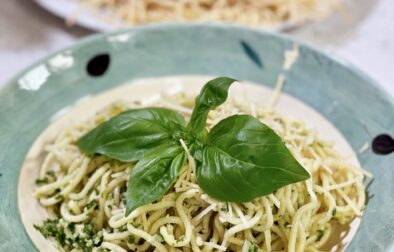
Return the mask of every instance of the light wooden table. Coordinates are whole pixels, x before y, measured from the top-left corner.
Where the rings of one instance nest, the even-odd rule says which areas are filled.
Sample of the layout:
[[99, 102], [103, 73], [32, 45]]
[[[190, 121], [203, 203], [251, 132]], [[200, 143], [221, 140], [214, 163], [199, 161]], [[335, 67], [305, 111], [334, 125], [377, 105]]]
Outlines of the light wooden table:
[[[359, 2], [362, 8], [352, 10], [352, 13], [340, 19], [325, 23], [329, 25], [315, 24], [310, 24], [290, 32], [290, 34], [332, 52], [350, 62], [361, 69], [383, 86], [394, 96], [394, 7], [393, 0], [354, 0]], [[72, 44], [81, 37], [91, 34], [92, 32], [79, 27], [67, 28], [61, 19], [55, 17], [43, 10], [31, 0], [0, 0], [0, 87], [4, 84], [18, 72], [51, 52]]]

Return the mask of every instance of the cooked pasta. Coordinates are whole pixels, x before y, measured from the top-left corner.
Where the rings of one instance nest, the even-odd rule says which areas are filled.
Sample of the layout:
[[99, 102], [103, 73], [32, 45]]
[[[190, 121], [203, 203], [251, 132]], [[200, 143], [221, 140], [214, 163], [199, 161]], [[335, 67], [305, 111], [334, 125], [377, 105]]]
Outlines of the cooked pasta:
[[[348, 162], [334, 148], [334, 144], [320, 139], [315, 130], [311, 130], [303, 123], [278, 114], [274, 109], [256, 106], [234, 98], [209, 114], [208, 127], [211, 127], [223, 118], [235, 114], [252, 114], [277, 132], [294, 156], [311, 175], [310, 179], [283, 187], [268, 196], [259, 197], [250, 202], [244, 203], [219, 202], [205, 194], [197, 184], [193, 157], [189, 154], [183, 170], [175, 183], [162, 199], [155, 202], [138, 208], [125, 217], [126, 184], [133, 167], [133, 163], [124, 163], [99, 155], [86, 155], [81, 153], [75, 143], [82, 135], [121, 112], [131, 108], [151, 106], [167, 107], [178, 111], [190, 119], [194, 98], [187, 94], [180, 92], [173, 96], [163, 95], [159, 98], [148, 103], [139, 101], [125, 102], [116, 102], [86, 121], [65, 130], [45, 149], [47, 154], [41, 168], [35, 196], [47, 210], [52, 219], [36, 226], [45, 237], [54, 239], [59, 249], [65, 251], [197, 251], [322, 251], [322, 247], [330, 237], [334, 223], [348, 224], [356, 217], [361, 216], [366, 202], [363, 178], [368, 173]], [[181, 139], [181, 143], [188, 154], [188, 148]]]
[[110, 14], [111, 20], [117, 20], [125, 24], [135, 24], [148, 23], [162, 21], [194, 21], [198, 20], [207, 21], [225, 21], [256, 26], [268, 27], [284, 23], [289, 23], [294, 24], [309, 20], [321, 19], [325, 17], [335, 9], [339, 9], [340, 0], [237, 0], [144, 0], [81, 0], [82, 7], [92, 7], [100, 9]]

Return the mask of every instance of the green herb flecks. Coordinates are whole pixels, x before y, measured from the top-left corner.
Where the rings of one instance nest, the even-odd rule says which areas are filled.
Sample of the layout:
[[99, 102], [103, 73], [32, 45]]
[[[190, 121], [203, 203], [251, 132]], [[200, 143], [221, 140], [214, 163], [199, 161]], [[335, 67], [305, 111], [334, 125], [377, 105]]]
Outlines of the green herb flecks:
[[87, 209], [95, 209], [98, 205], [98, 204], [97, 200], [93, 200], [89, 202], [88, 202], [86, 206]]
[[317, 230], [316, 242], [319, 242], [322, 238], [324, 235], [325, 231], [323, 230], [319, 230], [321, 229]]
[[259, 251], [259, 247], [255, 244], [247, 240], [244, 243], [243, 247], [242, 248], [242, 252], [257, 252]]
[[127, 230], [127, 226], [125, 225], [118, 228], [119, 233], [120, 232], [126, 232]]
[[[41, 225], [33, 225], [46, 238], [51, 238], [55, 241], [57, 245], [68, 251], [74, 250], [78, 251], [89, 252], [93, 251], [93, 248], [100, 246], [103, 240], [103, 235], [102, 231], [98, 231], [90, 224], [81, 224], [69, 223], [61, 219], [49, 219], [44, 221]], [[75, 230], [81, 230], [78, 232]]]
[[43, 184], [48, 184], [49, 181], [47, 177], [45, 177], [41, 179], [36, 179], [35, 184], [38, 186], [45, 185]]
[[332, 212], [332, 217], [333, 219], [336, 215], [336, 213], [337, 211], [335, 207]]
[[134, 244], [135, 242], [135, 236], [131, 235], [130, 234], [127, 238], [127, 243], [130, 244]]

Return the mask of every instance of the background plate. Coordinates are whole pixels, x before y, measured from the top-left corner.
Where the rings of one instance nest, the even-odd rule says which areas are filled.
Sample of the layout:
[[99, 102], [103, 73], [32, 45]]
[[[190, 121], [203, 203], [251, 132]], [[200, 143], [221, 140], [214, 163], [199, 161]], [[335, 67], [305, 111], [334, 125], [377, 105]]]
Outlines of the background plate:
[[71, 17], [75, 17], [74, 22], [78, 25], [96, 31], [110, 31], [115, 29], [115, 27], [109, 23], [105, 22], [98, 17], [94, 15], [91, 11], [85, 10], [81, 10], [79, 6], [78, 0], [34, 0], [42, 7], [57, 16], [65, 20], [69, 19]]
[[[111, 19], [104, 11], [96, 10], [92, 11], [93, 9], [86, 8], [82, 9], [79, 3], [79, 0], [34, 0], [42, 7], [57, 16], [65, 20], [72, 20], [75, 24], [95, 31], [99, 31], [103, 32], [112, 31], [117, 29], [122, 28], [132, 27], [134, 25], [126, 24], [121, 22], [117, 22], [111, 23], [105, 21]], [[282, 31], [296, 27], [302, 25], [299, 23], [292, 23], [288, 22], [285, 23], [265, 28], [266, 30], [275, 31]]]
[[[0, 193], [2, 200], [0, 207], [0, 251], [32, 251], [33, 246], [21, 223], [17, 202], [17, 184], [19, 172], [27, 151], [36, 138], [50, 123], [51, 118], [60, 111], [84, 97], [96, 94], [137, 78], [171, 75], [225, 75], [258, 83], [264, 83], [269, 87], [273, 87], [282, 68], [284, 50], [292, 48], [294, 41], [282, 36], [237, 26], [193, 24], [140, 26], [130, 30], [90, 37], [69, 48], [56, 53], [39, 62], [19, 75], [0, 91]], [[285, 92], [301, 100], [322, 114], [343, 134], [354, 150], [358, 150], [366, 144], [370, 144], [375, 136], [384, 133], [394, 136], [394, 101], [366, 76], [344, 63], [333, 59], [304, 44], [300, 44], [300, 55], [296, 63], [290, 71], [286, 73], [287, 80]], [[374, 174], [375, 181], [368, 189], [373, 196], [366, 210], [359, 229], [348, 251], [392, 251], [394, 239], [394, 204], [393, 200], [394, 188], [393, 155], [377, 156], [370, 149], [357, 155], [361, 164]], [[110, 61], [109, 67], [102, 75], [92, 76], [87, 73], [87, 65], [96, 55], [108, 54]], [[97, 60], [91, 63], [89, 69], [95, 69], [96, 74], [105, 69], [105, 61]]]

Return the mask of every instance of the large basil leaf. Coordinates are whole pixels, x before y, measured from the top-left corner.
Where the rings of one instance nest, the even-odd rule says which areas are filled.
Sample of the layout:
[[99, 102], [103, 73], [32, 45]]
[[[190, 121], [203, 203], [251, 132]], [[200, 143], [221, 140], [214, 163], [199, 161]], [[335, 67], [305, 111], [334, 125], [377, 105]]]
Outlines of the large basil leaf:
[[205, 84], [199, 95], [196, 97], [195, 106], [191, 118], [189, 122], [188, 127], [192, 132], [193, 134], [198, 135], [205, 130], [207, 117], [210, 110], [214, 109], [226, 101], [228, 94], [228, 90], [230, 86], [235, 80], [231, 78], [225, 77], [220, 77], [215, 79], [214, 79]]
[[128, 181], [127, 194], [128, 195], [127, 202], [127, 208], [126, 215], [127, 215], [140, 206], [150, 203], [161, 198], [173, 184], [177, 178], [184, 164], [185, 158], [184, 152], [181, 146], [177, 145], [162, 145], [146, 153], [143, 158], [136, 165], [133, 169]]
[[297, 162], [278, 135], [271, 129], [257, 119], [248, 115], [236, 115], [225, 119], [218, 123], [209, 133], [207, 146], [203, 149], [202, 162], [197, 170], [197, 178], [199, 186], [209, 195], [215, 198], [223, 201], [244, 202], [250, 201], [259, 196], [270, 194], [277, 189], [286, 185], [307, 179], [309, 176], [308, 172]]
[[175, 111], [163, 108], [144, 108], [126, 111], [114, 117], [108, 121], [100, 125], [82, 137], [77, 143], [79, 147], [83, 152], [91, 154], [97, 153], [102, 154], [115, 159], [126, 162], [136, 161], [142, 158], [145, 152], [153, 148], [171, 141], [176, 142], [181, 138], [184, 131], [184, 117]]

